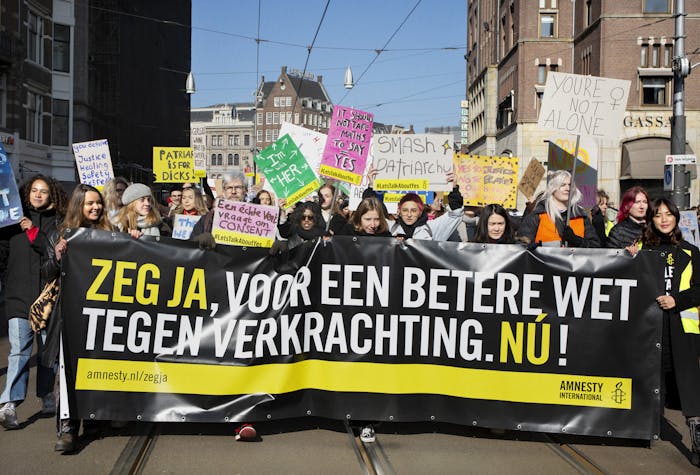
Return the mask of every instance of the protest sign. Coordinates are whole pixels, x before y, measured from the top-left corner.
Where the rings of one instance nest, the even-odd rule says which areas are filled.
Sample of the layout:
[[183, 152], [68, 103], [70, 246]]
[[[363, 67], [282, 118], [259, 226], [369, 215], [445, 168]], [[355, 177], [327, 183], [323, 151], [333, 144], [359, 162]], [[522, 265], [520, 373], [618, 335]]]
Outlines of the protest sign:
[[517, 245], [498, 245], [336, 236], [323, 246], [305, 242], [284, 258], [284, 265], [266, 249], [219, 246], [211, 252], [168, 238], [131, 239], [128, 234], [80, 228], [71, 237], [71, 251], [64, 257], [61, 306], [66, 328], [64, 343], [68, 396], [72, 417], [167, 422], [234, 422], [306, 417], [311, 407], [315, 417], [396, 422], [434, 421], [478, 427], [651, 440], [660, 433], [660, 399], [662, 311], [653, 299], [662, 293], [662, 276], [666, 258], [657, 252], [641, 250], [634, 258], [616, 250], [540, 248], [529, 250]]
[[195, 175], [198, 178], [206, 177], [206, 127], [192, 127], [190, 133], [190, 139], [193, 152]]
[[274, 206], [258, 205], [241, 201], [219, 200], [216, 205], [213, 224], [212, 235], [217, 243], [245, 247], [271, 247], [274, 242], [277, 226], [278, 208]]
[[361, 183], [366, 166], [372, 135], [374, 114], [342, 106], [334, 106], [328, 134], [319, 171], [321, 175], [357, 185]]
[[113, 168], [107, 139], [102, 139], [86, 142], [77, 143], [71, 144], [76, 162], [80, 183], [86, 184], [100, 189], [108, 181], [114, 177]]
[[453, 143], [454, 139], [451, 135], [437, 134], [378, 134], [373, 137], [372, 144], [372, 152], [374, 159], [374, 165], [378, 172], [375, 182], [375, 189], [379, 190], [440, 191], [451, 191], [452, 185], [446, 181], [446, 174], [453, 170]]
[[518, 186], [518, 190], [522, 192], [527, 199], [531, 200], [545, 173], [545, 168], [538, 160], [533, 158], [530, 162], [519, 182]]
[[194, 157], [192, 148], [188, 147], [153, 147], [153, 170], [155, 177], [155, 182], [160, 183], [175, 183], [198, 182], [200, 178], [196, 177]]
[[[289, 122], [284, 122], [280, 129], [280, 136], [289, 135], [297, 146], [306, 160], [309, 166], [317, 177], [327, 137], [325, 134], [299, 126], [293, 124]], [[274, 194], [274, 190], [268, 180], [264, 180], [263, 189]]]
[[197, 215], [187, 215], [177, 214], [173, 216], [173, 227], [172, 238], [176, 239], [187, 240], [190, 238], [194, 227], [201, 217]]
[[[582, 196], [581, 200], [578, 204], [581, 206], [589, 209], [595, 206], [597, 202], [597, 187], [598, 171], [577, 158], [576, 162], [577, 166], [574, 181]], [[548, 151], [548, 171], [565, 170], [571, 172], [573, 164], [573, 155], [554, 143], [550, 141]]]
[[255, 162], [274, 192], [275, 196], [279, 199], [286, 199], [286, 207], [290, 207], [320, 187], [320, 181], [296, 144], [289, 135], [285, 134], [254, 157]]
[[630, 81], [549, 71], [547, 78], [538, 120], [538, 128], [579, 135], [618, 140], [623, 132], [623, 125], [630, 85]]
[[479, 206], [496, 203], [504, 207], [511, 209], [516, 207], [516, 202], [519, 159], [515, 157], [500, 157], [458, 154], [454, 154], [454, 170], [456, 181], [464, 198], [464, 205]]
[[14, 175], [10, 161], [2, 143], [0, 143], [0, 227], [10, 226], [19, 222], [23, 216], [22, 204]]
[[698, 228], [697, 210], [686, 210], [684, 211], [680, 211], [680, 220], [678, 224], [684, 239], [696, 246], [700, 246], [700, 234]]

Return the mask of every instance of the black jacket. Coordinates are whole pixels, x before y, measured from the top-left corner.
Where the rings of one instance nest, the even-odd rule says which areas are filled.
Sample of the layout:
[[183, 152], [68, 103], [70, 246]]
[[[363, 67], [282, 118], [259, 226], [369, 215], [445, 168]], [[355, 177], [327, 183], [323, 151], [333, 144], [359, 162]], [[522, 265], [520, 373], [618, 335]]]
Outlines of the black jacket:
[[628, 217], [615, 225], [610, 231], [608, 236], [607, 245], [608, 248], [617, 248], [622, 249], [632, 244], [636, 241], [641, 238], [645, 225], [644, 223], [640, 224]]
[[26, 232], [21, 230], [19, 224], [1, 229], [0, 245], [3, 249], [2, 253], [7, 255], [5, 294], [5, 311], [8, 318], [20, 317], [27, 318], [29, 307], [40, 294], [46, 282], [41, 276], [41, 269], [45, 260], [44, 253], [48, 234], [57, 229], [61, 217], [52, 209], [37, 211], [39, 210], [31, 209], [26, 212], [27, 217], [31, 219], [34, 226], [39, 228], [39, 232], [32, 243]]

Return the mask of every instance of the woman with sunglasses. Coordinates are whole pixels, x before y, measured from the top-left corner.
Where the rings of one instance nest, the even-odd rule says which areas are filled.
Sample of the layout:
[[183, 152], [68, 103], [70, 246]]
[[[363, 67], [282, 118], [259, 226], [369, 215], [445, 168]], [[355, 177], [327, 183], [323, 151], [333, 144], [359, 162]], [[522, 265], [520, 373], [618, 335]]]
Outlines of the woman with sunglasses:
[[321, 208], [318, 203], [312, 202], [301, 202], [296, 205], [286, 221], [278, 225], [278, 230], [281, 237], [288, 240], [287, 248], [291, 249], [307, 241], [313, 240], [323, 235], [325, 231], [325, 226]]

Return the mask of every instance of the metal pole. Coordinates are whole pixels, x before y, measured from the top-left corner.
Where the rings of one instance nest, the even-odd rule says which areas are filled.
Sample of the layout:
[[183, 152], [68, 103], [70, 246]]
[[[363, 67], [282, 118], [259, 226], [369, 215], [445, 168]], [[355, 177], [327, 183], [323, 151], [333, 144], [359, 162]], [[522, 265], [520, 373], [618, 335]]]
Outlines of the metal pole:
[[572, 212], [571, 211], [571, 201], [573, 193], [572, 191], [576, 185], [575, 184], [575, 177], [577, 165], [577, 158], [579, 150], [580, 139], [580, 135], [577, 135], [572, 167], [571, 174], [570, 190], [568, 199], [567, 204], [567, 213], [566, 226], [569, 226]]
[[[684, 111], [684, 79], [689, 72], [684, 46], [685, 38], [684, 26], [685, 14], [684, 0], [675, 0], [675, 37], [673, 69], [674, 73], [673, 88], [673, 114], [671, 124], [671, 154], [684, 154], [686, 149], [686, 119]], [[681, 210], [686, 208], [685, 198], [687, 191], [687, 187], [685, 175], [685, 165], [673, 165], [674, 183], [671, 199]]]

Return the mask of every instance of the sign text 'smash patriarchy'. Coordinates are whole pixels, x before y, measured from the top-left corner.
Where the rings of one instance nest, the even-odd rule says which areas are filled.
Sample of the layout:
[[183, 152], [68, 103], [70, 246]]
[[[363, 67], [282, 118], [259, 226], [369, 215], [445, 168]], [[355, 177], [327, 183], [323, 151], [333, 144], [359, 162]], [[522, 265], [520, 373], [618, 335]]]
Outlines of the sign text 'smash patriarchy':
[[101, 139], [87, 142], [73, 143], [72, 147], [78, 171], [80, 182], [95, 187], [100, 188], [108, 181], [114, 177], [113, 168], [107, 139]]
[[2, 144], [0, 142], [0, 227], [3, 227], [18, 223], [23, 218], [23, 212], [21, 200], [14, 175], [9, 158]]
[[309, 165], [306, 159], [290, 135], [285, 134], [253, 158], [272, 188], [277, 198], [286, 200], [286, 206], [288, 207], [299, 201], [320, 187], [320, 182], [313, 170]]
[[271, 247], [274, 241], [277, 227], [278, 208], [274, 206], [259, 205], [240, 201], [219, 200], [216, 205], [213, 224], [212, 234], [216, 242], [222, 244], [249, 247]]
[[460, 191], [464, 198], [464, 205], [483, 206], [489, 204], [500, 204], [506, 208], [512, 209], [516, 207], [519, 159], [515, 157], [499, 157], [455, 154], [454, 159], [456, 184], [460, 185]]
[[357, 185], [361, 183], [366, 167], [372, 135], [374, 115], [371, 113], [337, 105], [334, 107], [320, 169], [320, 175]]
[[630, 85], [630, 81], [549, 71], [547, 78], [538, 121], [538, 128], [579, 135], [618, 140], [623, 130], [623, 125]]
[[375, 189], [379, 190], [440, 191], [451, 191], [452, 185], [446, 181], [446, 174], [453, 171], [453, 142], [454, 138], [450, 135], [434, 134], [378, 134], [373, 137], [372, 144], [372, 152], [374, 159], [374, 165], [378, 172], [375, 182]]
[[160, 183], [180, 183], [195, 182], [199, 181], [195, 172], [195, 164], [193, 151], [191, 147], [153, 147], [153, 172], [155, 176], [155, 182]]

